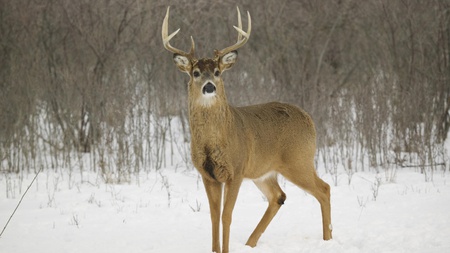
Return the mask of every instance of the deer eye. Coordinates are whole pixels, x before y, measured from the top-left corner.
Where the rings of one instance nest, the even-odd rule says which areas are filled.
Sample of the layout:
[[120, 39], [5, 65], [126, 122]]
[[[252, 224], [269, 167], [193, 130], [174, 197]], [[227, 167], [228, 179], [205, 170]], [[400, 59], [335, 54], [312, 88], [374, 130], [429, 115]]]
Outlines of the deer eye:
[[217, 78], [220, 74], [220, 71], [218, 70], [216, 70], [214, 74]]
[[196, 71], [193, 72], [193, 76], [195, 77], [199, 77], [200, 76], [200, 72], [196, 70]]

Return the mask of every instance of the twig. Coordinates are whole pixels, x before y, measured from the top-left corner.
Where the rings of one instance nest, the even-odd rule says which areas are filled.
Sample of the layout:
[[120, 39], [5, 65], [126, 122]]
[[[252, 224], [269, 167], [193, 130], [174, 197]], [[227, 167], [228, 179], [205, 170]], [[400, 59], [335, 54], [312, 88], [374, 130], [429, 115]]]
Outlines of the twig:
[[417, 168], [428, 167], [439, 166], [443, 166], [447, 165], [445, 163], [427, 164], [405, 164], [404, 160], [399, 162], [389, 162], [387, 163], [392, 164], [400, 166], [402, 168]]
[[14, 210], [9, 218], [0, 234], [0, 238], [2, 236], [8, 225], [14, 215], [28, 191], [30, 189], [38, 175], [39, 175], [43, 168], [41, 167], [39, 171], [38, 171], [28, 187], [27, 187], [26, 191], [22, 194], [21, 198], [18, 203]]

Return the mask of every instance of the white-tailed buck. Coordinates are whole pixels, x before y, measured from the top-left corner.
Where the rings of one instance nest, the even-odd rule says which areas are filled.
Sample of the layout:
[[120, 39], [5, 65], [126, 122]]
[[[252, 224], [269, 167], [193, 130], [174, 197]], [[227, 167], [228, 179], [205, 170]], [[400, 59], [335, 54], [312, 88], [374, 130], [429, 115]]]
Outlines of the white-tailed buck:
[[[313, 121], [307, 113], [293, 105], [275, 102], [264, 104], [241, 107], [230, 106], [227, 101], [222, 74], [233, 66], [237, 59], [237, 50], [248, 41], [251, 31], [251, 18], [248, 12], [248, 30], [243, 32], [239, 8], [238, 12], [237, 43], [222, 50], [216, 50], [213, 58], [196, 59], [194, 52], [195, 48], [194, 41], [191, 36], [191, 48], [188, 53], [170, 45], [169, 41], [178, 33], [179, 29], [169, 35], [168, 30], [169, 7], [162, 25], [162, 37], [165, 48], [174, 54], [173, 59], [177, 67], [190, 76], [188, 86], [189, 120], [191, 136], [191, 152], [193, 164], [201, 174], [209, 202], [212, 225], [212, 252], [229, 252], [230, 225], [232, 220], [232, 213], [243, 178], [250, 178], [268, 199], [268, 207], [261, 220], [249, 238], [246, 244], [252, 247], [256, 246], [258, 240], [287, 198], [277, 182], [277, 175], [280, 174], [315, 197], [320, 202], [323, 226], [323, 240], [332, 239], [330, 196], [330, 186], [317, 176], [314, 166], [314, 158], [316, 147], [316, 135]], [[221, 251], [219, 235], [220, 217], [222, 217], [223, 238]], [[224, 187], [223, 207], [222, 211], [222, 193]]]

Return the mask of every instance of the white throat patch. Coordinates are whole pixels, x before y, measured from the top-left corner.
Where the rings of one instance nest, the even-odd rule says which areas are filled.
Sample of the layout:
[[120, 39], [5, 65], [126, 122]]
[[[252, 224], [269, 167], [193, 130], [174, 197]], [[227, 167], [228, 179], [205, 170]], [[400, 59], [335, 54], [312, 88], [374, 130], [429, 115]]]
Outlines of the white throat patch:
[[217, 95], [215, 91], [214, 93], [209, 93], [203, 94], [198, 98], [198, 102], [201, 106], [208, 107], [212, 106], [216, 101], [217, 100], [216, 95]]

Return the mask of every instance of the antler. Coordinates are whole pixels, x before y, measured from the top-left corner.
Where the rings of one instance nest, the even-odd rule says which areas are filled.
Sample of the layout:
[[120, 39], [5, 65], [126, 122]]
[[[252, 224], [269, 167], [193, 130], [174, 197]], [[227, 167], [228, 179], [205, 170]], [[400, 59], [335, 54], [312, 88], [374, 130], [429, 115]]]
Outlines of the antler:
[[195, 45], [192, 35], [191, 38], [191, 48], [188, 54], [187, 52], [176, 48], [170, 45], [169, 41], [180, 31], [180, 29], [176, 30], [176, 31], [169, 35], [168, 34], [168, 23], [170, 6], [168, 6], [166, 14], [163, 22], [162, 29], [162, 37], [164, 46], [167, 50], [176, 54], [182, 55], [187, 57], [189, 58], [193, 58], [194, 56], [195, 49]]
[[233, 45], [228, 47], [221, 50], [217, 50], [215, 51], [215, 55], [219, 57], [224, 55], [241, 47], [247, 42], [250, 36], [251, 30], [251, 19], [250, 14], [247, 10], [248, 22], [248, 27], [247, 32], [243, 31], [242, 28], [241, 16], [240, 14], [239, 7], [237, 7], [238, 17], [238, 27], [234, 26], [233, 26], [238, 32], [238, 37], [237, 42]]

